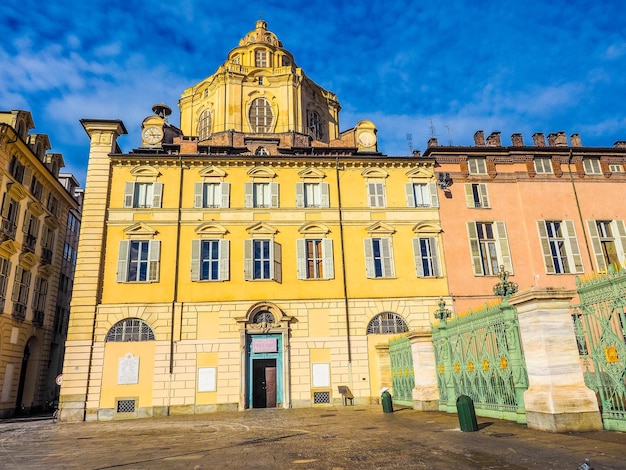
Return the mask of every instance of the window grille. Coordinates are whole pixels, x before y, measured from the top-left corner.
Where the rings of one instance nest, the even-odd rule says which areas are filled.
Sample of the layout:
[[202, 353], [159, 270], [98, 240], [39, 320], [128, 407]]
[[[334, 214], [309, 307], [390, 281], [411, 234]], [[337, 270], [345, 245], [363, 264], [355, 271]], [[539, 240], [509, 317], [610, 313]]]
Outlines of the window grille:
[[390, 312], [384, 312], [374, 317], [370, 322], [367, 329], [367, 334], [399, 334], [408, 331], [408, 326], [404, 319], [400, 315]]
[[109, 331], [106, 337], [106, 341], [117, 342], [146, 341], [155, 340], [154, 332], [146, 322], [136, 318], [130, 318], [116, 323]]
[[253, 323], [258, 324], [259, 324], [263, 322], [270, 324], [275, 322], [275, 320], [274, 316], [271, 312], [267, 311], [261, 311], [254, 315], [253, 319]]
[[330, 402], [330, 392], [328, 391], [320, 391], [318, 392], [314, 392], [313, 396], [314, 398], [314, 404], [329, 404]]
[[135, 411], [136, 400], [132, 399], [128, 399], [130, 400], [118, 400], [117, 403], [117, 413], [134, 413]]

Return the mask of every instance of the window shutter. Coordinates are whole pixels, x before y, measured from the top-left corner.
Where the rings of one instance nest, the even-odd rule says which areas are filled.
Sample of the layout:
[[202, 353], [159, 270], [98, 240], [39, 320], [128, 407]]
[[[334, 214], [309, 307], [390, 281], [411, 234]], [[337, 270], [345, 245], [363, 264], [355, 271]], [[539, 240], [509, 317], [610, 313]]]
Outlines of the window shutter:
[[412, 240], [414, 256], [414, 260], [416, 271], [416, 277], [424, 277], [424, 273], [421, 253], [420, 244], [420, 238], [413, 238]]
[[28, 233], [29, 223], [30, 225], [30, 220], [32, 217], [31, 213], [27, 210], [25, 213], [24, 218], [22, 229], [22, 232], [26, 234]]
[[221, 203], [220, 207], [223, 208], [229, 208], [230, 206], [230, 183], [224, 182], [220, 184], [221, 190]]
[[191, 280], [196, 281], [200, 280], [200, 258], [201, 246], [202, 240], [192, 240], [191, 261]]
[[274, 208], [278, 208], [279, 206], [279, 183], [271, 182], [270, 185], [271, 203], [271, 207]]
[[229, 240], [221, 239], [219, 242], [219, 281], [225, 281], [229, 280]]
[[323, 267], [322, 265], [324, 279], [334, 279], [335, 275], [334, 273], [333, 250], [333, 239], [326, 238], [322, 240], [322, 249]]
[[129, 255], [130, 241], [126, 240], [123, 240], [119, 242], [118, 260], [117, 277], [117, 282], [121, 283], [127, 281], [128, 269], [128, 261]]
[[431, 201], [431, 207], [439, 207], [439, 202], [437, 188], [437, 183], [431, 182], [429, 185]]
[[405, 183], [405, 187], [406, 199], [407, 207], [411, 207], [412, 208], [416, 207], [416, 203], [413, 189], [415, 184], [411, 183]]
[[33, 228], [31, 231], [31, 235], [34, 235], [32, 236], [37, 237], [39, 232], [39, 226], [40, 222], [39, 219], [35, 218], [33, 220]]
[[547, 231], [546, 222], [540, 219], [537, 223], [542, 251], [547, 274], [555, 274], [555, 268], [554, 261], [552, 257], [551, 250], [548, 238]]
[[204, 183], [200, 182], [196, 182], [195, 184], [194, 182], [194, 208], [202, 208], [204, 204], [203, 203], [203, 195]]
[[598, 272], [606, 272], [607, 268], [606, 261], [602, 249], [598, 229], [595, 220], [588, 220], [587, 222], [592, 244], [593, 249], [596, 261], [597, 267]]
[[8, 215], [10, 202], [10, 197], [5, 193], [3, 197], [2, 213], [2, 217], [7, 219]]
[[36, 276], [35, 279], [32, 299], [31, 304], [32, 309], [37, 310], [38, 305], [38, 301], [41, 283], [41, 278], [38, 276]]
[[572, 220], [564, 220], [563, 223], [567, 233], [564, 235], [567, 237], [567, 241], [569, 245], [569, 253], [571, 253], [570, 266], [570, 270], [573, 265], [574, 269], [573, 273], [580, 273], [584, 272], [582, 258], [578, 244], [577, 240], [576, 235], [574, 224]]
[[153, 200], [152, 207], [155, 208], [161, 208], [162, 206], [163, 183], [162, 183], [157, 182], [153, 183]]
[[620, 268], [626, 267], [626, 228], [623, 220], [613, 220], [611, 223], [613, 229], [613, 233], [615, 238], [615, 244], [619, 262], [620, 262]]
[[376, 183], [368, 183], [367, 186], [368, 189], [369, 207], [377, 207]]
[[281, 245], [273, 241], [270, 246], [273, 246], [273, 261], [274, 259], [273, 267], [274, 265], [273, 273], [271, 273], [271, 277], [278, 283], [282, 283], [282, 264], [281, 266], [282, 249]]
[[482, 263], [478, 238], [476, 226], [476, 222], [467, 222], [467, 228], [470, 246], [470, 252], [472, 260], [474, 275], [479, 276], [483, 276], [484, 274]]
[[133, 182], [126, 182], [125, 186], [124, 199], [124, 207], [127, 208], [133, 208], [135, 183]]
[[329, 208], [330, 206], [330, 187], [329, 183], [320, 183], [320, 206], [323, 208]]
[[382, 238], [380, 246], [381, 246], [381, 252], [383, 271], [383, 277], [395, 277], [393, 258], [392, 245], [390, 238]]
[[244, 192], [245, 190], [244, 199], [244, 204], [245, 208], [252, 208], [254, 204], [253, 201], [253, 183], [251, 182], [245, 182], [244, 185]]
[[24, 170], [22, 183], [24, 187], [29, 188], [32, 180], [32, 171], [30, 168], [26, 167], [25, 166]]
[[467, 183], [463, 186], [465, 186], [465, 191], [466, 203], [468, 208], [475, 208], [476, 206], [474, 199], [472, 187], [472, 183]]
[[439, 260], [438, 246], [437, 239], [433, 237], [428, 238], [432, 260], [433, 271], [432, 275], [435, 277], [441, 277], [441, 269], [440, 265]]
[[21, 292], [21, 302], [23, 305], [27, 305], [29, 293], [30, 282], [31, 276], [31, 272], [27, 270], [24, 270], [23, 275], [23, 280], [24, 288]]
[[364, 241], [365, 258], [366, 272], [366, 278], [375, 278], [375, 272], [373, 256], [373, 238], [365, 238]]
[[49, 228], [45, 225], [43, 225], [42, 229], [41, 240], [41, 244], [42, 248], [48, 248], [48, 236]]
[[499, 265], [503, 265], [505, 270], [509, 272], [510, 275], [514, 274], [510, 252], [505, 224], [503, 221], [499, 221], [493, 223], [495, 229], [494, 234], [497, 239], [496, 246], [496, 250], [498, 257]]
[[297, 278], [301, 280], [302, 279], [307, 279], [307, 268], [306, 243], [306, 239], [297, 239], [296, 242], [297, 266]]
[[253, 239], [245, 239], [244, 242], [244, 280], [252, 280], [254, 271], [253, 260]]
[[159, 282], [159, 270], [160, 248], [160, 240], [149, 240], [149, 252], [148, 256], [149, 258], [148, 281], [155, 282]]
[[19, 301], [19, 290], [23, 273], [23, 268], [20, 266], [16, 266], [15, 277], [13, 285], [11, 300], [15, 302]]
[[479, 192], [480, 196], [481, 207], [484, 208], [490, 208], [490, 204], [488, 194], [487, 184], [482, 183], [478, 185]]
[[303, 208], [304, 206], [304, 183], [300, 182], [296, 182], [296, 207], [299, 208]]

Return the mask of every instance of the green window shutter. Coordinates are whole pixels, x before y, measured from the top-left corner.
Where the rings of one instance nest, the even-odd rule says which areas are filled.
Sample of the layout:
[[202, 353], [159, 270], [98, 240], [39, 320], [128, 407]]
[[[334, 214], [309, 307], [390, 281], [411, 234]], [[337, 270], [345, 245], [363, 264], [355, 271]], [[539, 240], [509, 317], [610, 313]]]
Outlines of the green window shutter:
[[474, 208], [476, 207], [473, 194], [472, 188], [472, 184], [468, 183], [464, 184], [465, 190], [466, 204], [468, 208]]
[[329, 208], [330, 206], [330, 187], [329, 183], [320, 183], [320, 207], [325, 208]]
[[588, 220], [587, 223], [591, 239], [591, 243], [593, 248], [594, 256], [596, 261], [597, 267], [597, 272], [606, 272], [607, 268], [606, 261], [602, 249], [598, 229], [595, 220]]
[[220, 185], [221, 195], [221, 208], [229, 208], [230, 206], [230, 183], [224, 182], [223, 181]]
[[483, 183], [479, 184], [479, 190], [481, 206], [483, 208], [490, 208], [490, 203], [489, 199], [488, 194], [487, 184]]
[[571, 253], [570, 266], [570, 270], [573, 265], [574, 269], [574, 273], [584, 273], [582, 258], [576, 236], [575, 227], [573, 221], [569, 220], [564, 220], [563, 223], [566, 229], [567, 235], [566, 233], [567, 242], [569, 245], [569, 253]]
[[412, 208], [416, 207], [416, 203], [413, 190], [413, 183], [405, 183], [405, 187], [406, 199], [407, 207], [411, 207]]
[[125, 184], [124, 199], [124, 208], [133, 208], [135, 183], [133, 182], [126, 182]]
[[[271, 278], [277, 282], [282, 284], [282, 266], [281, 262], [282, 254], [282, 247], [279, 243], [273, 242], [269, 245], [273, 248], [273, 261], [274, 259], [273, 266], [273, 272], [269, 274], [271, 274]], [[272, 253], [269, 254], [272, 256]]]
[[334, 279], [335, 275], [334, 273], [333, 250], [333, 239], [326, 238], [322, 240], [322, 257], [323, 279]]
[[200, 258], [201, 246], [202, 240], [192, 240], [191, 261], [191, 280], [196, 281], [200, 280]]
[[299, 208], [303, 208], [304, 206], [304, 183], [302, 182], [297, 182], [296, 185], [296, 207]]
[[202, 208], [203, 206], [203, 195], [204, 183], [200, 182], [196, 182], [195, 184], [194, 182], [194, 208]]
[[433, 277], [441, 277], [441, 269], [440, 265], [439, 260], [438, 246], [437, 239], [433, 237], [429, 237], [429, 242], [432, 260], [433, 268]]
[[163, 183], [162, 183], [157, 182], [153, 183], [153, 200], [152, 207], [155, 208], [161, 208], [162, 206]]
[[160, 240], [150, 240], [149, 243], [148, 258], [149, 262], [148, 269], [148, 281], [153, 282], [159, 282], [159, 274], [160, 252]]
[[373, 255], [373, 239], [371, 238], [364, 239], [364, 243], [366, 275], [367, 278], [375, 278], [375, 273]]
[[429, 185], [431, 201], [431, 207], [435, 207], [435, 208], [439, 207], [438, 191], [437, 187], [437, 183], [433, 182], [432, 181]]
[[307, 273], [306, 266], [307, 268], [306, 245], [306, 239], [297, 239], [296, 242], [297, 266], [297, 278], [301, 280], [303, 279], [307, 279]]
[[381, 246], [381, 253], [383, 269], [383, 277], [395, 277], [393, 258], [392, 244], [390, 238], [382, 238], [380, 246]]
[[467, 228], [471, 255], [474, 275], [479, 276], [483, 276], [484, 274], [482, 266], [482, 262], [477, 232], [476, 226], [476, 222], [467, 222]]
[[414, 257], [414, 262], [416, 270], [416, 277], [424, 277], [424, 273], [420, 245], [420, 238], [413, 238], [412, 241]]
[[552, 257], [551, 250], [548, 238], [547, 231], [546, 222], [543, 220], [538, 220], [537, 224], [542, 251], [544, 259], [544, 263], [546, 270], [546, 274], [555, 274], [556, 270], [555, 269], [554, 261]]
[[254, 272], [253, 267], [254, 269], [253, 262], [253, 239], [245, 239], [244, 242], [244, 280], [252, 280]]
[[279, 183], [271, 182], [270, 185], [271, 203], [271, 207], [274, 208], [278, 208], [279, 206]]
[[130, 241], [126, 240], [119, 241], [117, 276], [117, 282], [121, 283], [127, 281], [129, 255]]
[[254, 206], [253, 193], [253, 183], [251, 182], [245, 182], [244, 185], [244, 204], [245, 208], [251, 208]]
[[219, 242], [219, 280], [224, 281], [230, 280], [229, 279], [229, 240], [221, 239]]
[[613, 234], [615, 238], [615, 244], [619, 262], [620, 264], [620, 268], [626, 267], [626, 228], [623, 220], [614, 220], [610, 223], [613, 229]]
[[495, 233], [494, 234], [497, 240], [496, 245], [496, 250], [498, 257], [499, 264], [504, 266], [505, 271], [508, 271], [510, 275], [514, 274], [510, 251], [506, 229], [505, 222], [501, 221], [494, 222]]

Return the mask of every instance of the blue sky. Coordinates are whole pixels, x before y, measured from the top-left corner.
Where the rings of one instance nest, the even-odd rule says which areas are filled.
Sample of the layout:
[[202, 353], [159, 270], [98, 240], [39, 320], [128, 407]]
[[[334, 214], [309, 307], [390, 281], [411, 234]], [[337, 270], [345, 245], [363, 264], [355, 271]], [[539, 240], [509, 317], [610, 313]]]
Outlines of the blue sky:
[[140, 122], [150, 113], [152, 104], [164, 102], [175, 110], [169, 121], [178, 125], [177, 102], [183, 90], [213, 73], [247, 31], [252, 30], [260, 12], [306, 74], [320, 85], [337, 94], [343, 109], [340, 116], [341, 131], [352, 127], [360, 119], [371, 119], [378, 126], [379, 150], [388, 155], [409, 155], [407, 134], [411, 134], [413, 149], [424, 150], [431, 133], [431, 121], [440, 144], [472, 145], [475, 130], [501, 131], [503, 144], [509, 146], [511, 133], [522, 132], [528, 145], [534, 132], [580, 133], [583, 145], [611, 147], [616, 140], [626, 140], [626, 2], [619, 0], [486, 1], [480, 0], [417, 1], [393, 0], [354, 1], [332, 0], [279, 2], [232, 0], [227, 2], [193, 0], [164, 2], [143, 0], [73, 1], [9, 0], [0, 21], [0, 109], [26, 109], [32, 112], [37, 132], [49, 134], [54, 151], [64, 154], [66, 170], [74, 173], [84, 186], [89, 141], [78, 120], [82, 118], [122, 119], [130, 133], [119, 140], [124, 152], [140, 146]]

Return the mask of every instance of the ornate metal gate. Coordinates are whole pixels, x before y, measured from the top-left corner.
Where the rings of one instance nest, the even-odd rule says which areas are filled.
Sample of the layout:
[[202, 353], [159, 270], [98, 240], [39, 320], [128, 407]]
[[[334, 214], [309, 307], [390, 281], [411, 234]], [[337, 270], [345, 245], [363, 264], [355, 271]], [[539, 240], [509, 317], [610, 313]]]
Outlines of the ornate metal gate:
[[413, 363], [413, 358], [410, 340], [408, 337], [403, 335], [389, 340], [389, 351], [393, 398], [395, 403], [407, 406], [413, 406], [412, 392], [415, 385]]
[[608, 273], [586, 280], [577, 279], [578, 292], [581, 303], [573, 308], [573, 317], [580, 356], [586, 385], [595, 392], [599, 400], [604, 427], [610, 430], [626, 431], [626, 307], [626, 269], [616, 272], [610, 265]]
[[439, 324], [433, 327], [433, 341], [438, 372], [437, 376], [439, 391], [439, 410], [456, 413], [456, 399], [463, 394], [471, 397], [478, 415], [512, 420], [522, 423], [526, 422], [523, 394], [528, 387], [528, 378], [519, 333], [519, 325], [515, 308], [505, 301], [463, 313], [449, 322], [444, 314]]

